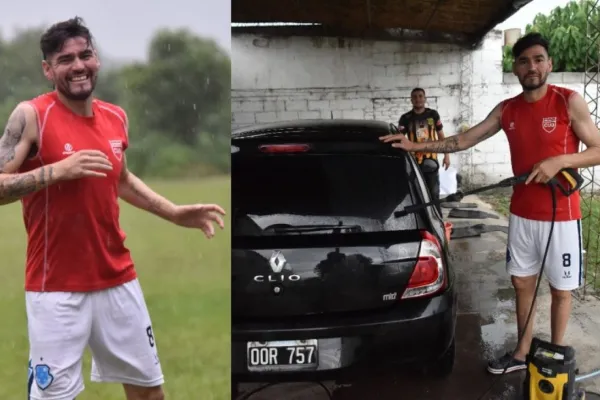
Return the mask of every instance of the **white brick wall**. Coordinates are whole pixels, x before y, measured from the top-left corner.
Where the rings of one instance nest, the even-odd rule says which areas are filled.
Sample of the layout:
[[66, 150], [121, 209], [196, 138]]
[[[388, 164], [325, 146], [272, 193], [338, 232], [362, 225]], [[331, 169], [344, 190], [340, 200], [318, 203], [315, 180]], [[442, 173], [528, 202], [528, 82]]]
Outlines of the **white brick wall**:
[[[422, 87], [426, 90], [429, 107], [437, 109], [445, 126], [445, 134], [452, 135], [464, 124], [471, 126], [482, 120], [500, 100], [519, 94], [521, 88], [514, 76], [502, 73], [502, 34], [498, 31], [489, 33], [480, 49], [469, 52], [452, 45], [419, 43], [381, 42], [363, 40], [328, 38], [264, 38], [251, 35], [234, 35], [232, 39], [232, 127], [283, 120], [323, 118], [377, 119], [396, 123], [400, 115], [411, 108], [409, 97], [413, 87]], [[451, 155], [451, 161], [467, 179], [476, 184], [490, 183], [512, 175], [508, 145], [504, 134], [499, 134], [467, 151]], [[552, 74], [552, 82], [583, 92], [584, 88], [582, 74]]]

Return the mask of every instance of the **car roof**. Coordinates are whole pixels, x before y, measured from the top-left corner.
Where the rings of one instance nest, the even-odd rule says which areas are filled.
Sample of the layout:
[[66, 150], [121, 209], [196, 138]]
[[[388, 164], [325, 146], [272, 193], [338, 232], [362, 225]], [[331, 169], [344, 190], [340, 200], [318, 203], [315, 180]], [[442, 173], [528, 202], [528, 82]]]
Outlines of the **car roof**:
[[361, 139], [372, 140], [383, 135], [389, 134], [391, 130], [390, 123], [376, 120], [352, 119], [313, 119], [309, 120], [302, 120], [284, 121], [266, 124], [259, 124], [242, 127], [237, 129], [232, 132], [232, 141], [247, 139], [264, 139], [288, 137], [292, 138], [309, 138], [314, 139], [326, 137], [329, 139]]

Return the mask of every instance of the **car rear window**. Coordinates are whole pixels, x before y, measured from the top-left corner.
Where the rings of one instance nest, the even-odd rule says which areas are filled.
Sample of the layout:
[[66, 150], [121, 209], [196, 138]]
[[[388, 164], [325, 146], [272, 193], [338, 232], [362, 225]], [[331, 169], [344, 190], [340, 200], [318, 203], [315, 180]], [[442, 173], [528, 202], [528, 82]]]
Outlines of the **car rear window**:
[[411, 166], [403, 157], [345, 154], [260, 155], [248, 155], [234, 154], [232, 158], [232, 199], [234, 211], [233, 236], [253, 236], [269, 234], [285, 235], [294, 234], [333, 234], [327, 227], [338, 225], [346, 226], [340, 233], [363, 232], [376, 232], [415, 229], [416, 223], [414, 214], [398, 218], [394, 216], [394, 212], [412, 204], [411, 184], [407, 182], [405, 170]]

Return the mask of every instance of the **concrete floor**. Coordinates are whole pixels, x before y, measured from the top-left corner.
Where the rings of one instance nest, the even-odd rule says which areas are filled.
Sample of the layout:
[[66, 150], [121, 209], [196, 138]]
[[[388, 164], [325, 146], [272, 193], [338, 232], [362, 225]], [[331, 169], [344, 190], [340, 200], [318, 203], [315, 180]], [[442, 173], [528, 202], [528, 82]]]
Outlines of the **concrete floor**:
[[[336, 400], [362, 400], [366, 399], [389, 400], [407, 399], [434, 400], [479, 400], [497, 378], [496, 384], [482, 400], [509, 400], [521, 398], [520, 392], [524, 371], [499, 378], [486, 373], [486, 359], [513, 350], [516, 344], [516, 328], [514, 312], [514, 293], [504, 267], [506, 240], [506, 234], [498, 232], [484, 234], [478, 238], [452, 240], [452, 252], [457, 270], [459, 290], [459, 311], [457, 331], [457, 358], [453, 374], [443, 382], [434, 381], [416, 374], [398, 372], [375, 376], [366, 376], [361, 380], [348, 385], [339, 386], [332, 382], [323, 382]], [[572, 317], [566, 336], [566, 342], [575, 347], [580, 374], [585, 374], [600, 367], [600, 302], [589, 295], [585, 302], [574, 300]], [[277, 384], [252, 396], [248, 400], [299, 400], [304, 399], [318, 400], [330, 398], [317, 383]], [[538, 311], [535, 320], [535, 335], [547, 340], [549, 336], [549, 317], [550, 301], [547, 283], [543, 280], [540, 286]], [[481, 223], [499, 225], [506, 224], [505, 219], [467, 220], [453, 220], [458, 225]], [[584, 382], [586, 389], [600, 392], [600, 377]], [[481, 210], [490, 211], [489, 206], [474, 197], [463, 199], [463, 202], [479, 202]], [[243, 384], [238, 388], [243, 392], [257, 388], [256, 384]]]

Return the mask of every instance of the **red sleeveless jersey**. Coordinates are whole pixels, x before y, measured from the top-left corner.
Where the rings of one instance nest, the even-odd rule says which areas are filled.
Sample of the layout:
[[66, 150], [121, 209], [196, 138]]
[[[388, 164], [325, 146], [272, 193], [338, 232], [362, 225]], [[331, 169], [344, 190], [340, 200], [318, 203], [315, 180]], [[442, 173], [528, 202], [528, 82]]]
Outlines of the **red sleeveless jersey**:
[[[507, 136], [510, 149], [513, 174], [518, 175], [530, 172], [537, 163], [554, 156], [577, 153], [579, 149], [580, 141], [572, 129], [568, 108], [569, 97], [575, 92], [572, 90], [548, 84], [547, 92], [543, 98], [533, 103], [528, 103], [521, 94], [513, 98], [503, 101], [502, 109], [501, 127]], [[530, 183], [529, 185], [519, 184], [514, 187], [510, 208], [511, 213], [526, 219], [546, 221], [552, 221], [552, 201], [550, 189], [545, 185]], [[581, 215], [579, 191], [566, 198], [557, 188], [556, 193], [557, 200], [556, 221], [564, 221], [580, 219]]]
[[136, 278], [136, 273], [129, 250], [124, 246], [125, 235], [119, 225], [118, 187], [124, 151], [128, 145], [125, 114], [120, 107], [97, 100], [93, 102], [93, 117], [84, 117], [76, 115], [61, 102], [54, 91], [35, 98], [29, 102], [37, 112], [39, 138], [38, 155], [24, 162], [19, 172], [25, 172], [60, 161], [79, 150], [100, 150], [108, 156], [114, 167], [105, 178], [92, 177], [60, 182], [22, 198], [24, 222], [28, 238], [27, 250], [25, 291], [51, 291], [84, 292], [104, 289], [122, 284]]

